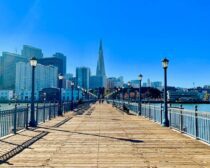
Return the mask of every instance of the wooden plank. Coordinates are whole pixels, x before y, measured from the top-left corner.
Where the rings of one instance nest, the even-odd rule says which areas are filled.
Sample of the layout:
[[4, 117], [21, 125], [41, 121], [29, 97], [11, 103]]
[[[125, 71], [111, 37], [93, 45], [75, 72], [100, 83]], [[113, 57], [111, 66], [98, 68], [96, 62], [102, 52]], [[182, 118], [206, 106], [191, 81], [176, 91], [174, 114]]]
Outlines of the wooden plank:
[[[47, 131], [50, 133], [22, 152], [9, 160], [0, 166], [13, 167], [28, 167], [32, 166], [39, 167], [120, 167], [181, 167], [185, 168], [202, 167], [210, 167], [210, 147], [198, 141], [182, 135], [167, 128], [162, 127], [159, 125], [142, 117], [124, 114], [106, 104], [95, 104], [91, 113], [87, 111], [83, 115], [75, 116], [69, 121], [57, 128], [52, 126], [62, 121], [61, 119], [48, 124], [47, 123], [35, 131]], [[22, 138], [21, 136], [14, 136], [11, 142], [21, 142]], [[34, 136], [33, 134], [29, 134], [29, 136]]]

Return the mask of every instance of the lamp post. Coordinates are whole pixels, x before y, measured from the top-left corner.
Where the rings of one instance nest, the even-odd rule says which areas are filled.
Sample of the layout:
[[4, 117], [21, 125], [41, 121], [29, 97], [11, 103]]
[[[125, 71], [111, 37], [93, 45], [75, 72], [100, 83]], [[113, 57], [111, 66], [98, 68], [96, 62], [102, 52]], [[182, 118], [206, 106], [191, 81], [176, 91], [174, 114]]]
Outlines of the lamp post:
[[118, 89], [116, 89], [115, 92], [115, 99], [117, 102], [118, 96]]
[[120, 102], [120, 94], [121, 88], [119, 86], [118, 91], [118, 99]]
[[74, 97], [73, 96], [74, 87], [74, 83], [72, 81], [71, 83], [71, 110], [73, 110]]
[[64, 78], [62, 74], [61, 73], [58, 75], [59, 83], [59, 108], [58, 115], [61, 116], [62, 116], [62, 86], [63, 78]]
[[35, 115], [34, 102], [34, 98], [35, 82], [35, 69], [37, 65], [37, 59], [34, 57], [33, 56], [30, 60], [30, 64], [32, 68], [32, 84], [31, 99], [31, 112], [29, 126], [32, 127], [36, 127], [37, 124], [35, 120]]
[[84, 88], [85, 98], [87, 101], [87, 90], [85, 89]]
[[139, 80], [139, 114], [137, 115], [141, 115], [141, 84], [143, 76], [142, 74], [139, 74], [138, 78]]
[[89, 102], [89, 90], [87, 88], [86, 93], [87, 91], [87, 98]]
[[128, 104], [130, 101], [130, 88], [131, 84], [129, 80], [128, 82]]
[[163, 121], [162, 125], [166, 127], [170, 126], [169, 125], [168, 113], [167, 98], [167, 71], [169, 60], [165, 58], [166, 59], [162, 60], [162, 64], [164, 71], [164, 110]]
[[123, 86], [122, 89], [122, 99], [124, 103], [124, 97], [125, 91]]
[[84, 101], [84, 90], [85, 89], [81, 88], [82, 94], [82, 98]]
[[80, 86], [77, 86], [78, 92], [78, 102], [79, 100], [80, 88]]
[[44, 91], [43, 96], [44, 107], [43, 112], [43, 122], [45, 122], [45, 111], [46, 97], [47, 93], [45, 92]]

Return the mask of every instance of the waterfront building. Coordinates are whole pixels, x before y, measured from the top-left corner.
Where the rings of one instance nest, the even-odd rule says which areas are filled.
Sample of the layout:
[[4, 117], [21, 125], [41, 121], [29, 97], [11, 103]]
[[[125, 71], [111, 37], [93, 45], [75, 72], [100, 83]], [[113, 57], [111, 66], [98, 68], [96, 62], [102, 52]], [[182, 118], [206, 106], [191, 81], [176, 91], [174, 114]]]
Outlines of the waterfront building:
[[[65, 101], [71, 101], [72, 97], [72, 90], [70, 89], [62, 89], [62, 100]], [[73, 97], [74, 101], [77, 101], [78, 99], [78, 91], [79, 90], [75, 89], [73, 91]], [[83, 98], [82, 97], [82, 91], [80, 91], [79, 94], [79, 99]]]
[[1, 62], [1, 89], [8, 90], [15, 90], [15, 83], [16, 67], [16, 63], [21, 62], [27, 62], [27, 59], [22, 56], [18, 54], [8, 52], [4, 52], [2, 53]]
[[[53, 65], [48, 66], [40, 65], [42, 64], [37, 64], [35, 71], [35, 90], [37, 93], [43, 89], [44, 88], [55, 88], [57, 87], [58, 75], [58, 71], [57, 67], [51, 66]], [[26, 99], [25, 93], [30, 92], [31, 92], [31, 74], [32, 76], [31, 69], [31, 65], [28, 63], [22, 62], [18, 62], [16, 65], [16, 71], [15, 86], [15, 90], [16, 94], [20, 95], [21, 93], [25, 94], [22, 96], [25, 96]]]
[[29, 60], [33, 57], [37, 57], [35, 58], [39, 59], [43, 58], [43, 54], [41, 49], [31, 46], [27, 45], [23, 45], [23, 48], [21, 52], [21, 55]]
[[210, 89], [210, 85], [204, 85], [203, 88], [206, 89]]
[[178, 90], [174, 91], [172, 90], [168, 90], [167, 94], [168, 98], [169, 101], [180, 102], [184, 101], [185, 102], [191, 102], [202, 101], [202, 99], [200, 97], [199, 93], [194, 91], [186, 91]]
[[9, 101], [13, 99], [14, 98], [14, 94], [13, 90], [0, 90], [0, 101]]
[[[15, 95], [17, 96], [17, 100], [19, 101], [23, 101], [26, 102], [31, 100], [31, 90], [20, 90], [16, 92]], [[35, 101], [38, 101], [39, 99], [39, 91], [36, 90], [34, 93], [34, 97]]]
[[82, 88], [87, 89], [89, 89], [90, 79], [90, 68], [84, 67], [77, 67], [76, 70], [76, 76], [77, 82], [76, 84]]

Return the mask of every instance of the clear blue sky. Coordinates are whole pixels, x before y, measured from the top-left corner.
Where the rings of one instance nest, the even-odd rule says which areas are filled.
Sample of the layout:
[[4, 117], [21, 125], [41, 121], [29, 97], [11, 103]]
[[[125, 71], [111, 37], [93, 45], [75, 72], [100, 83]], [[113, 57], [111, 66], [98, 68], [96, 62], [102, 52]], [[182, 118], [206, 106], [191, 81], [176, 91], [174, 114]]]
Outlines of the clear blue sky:
[[167, 57], [171, 60], [168, 71], [170, 85], [186, 87], [192, 87], [194, 81], [196, 86], [210, 83], [210, 0], [0, 0], [0, 52], [5, 51], [9, 51], [14, 52], [16, 48], [19, 53], [23, 44], [27, 44], [42, 48], [45, 56], [50, 56], [55, 52], [61, 52], [68, 56], [67, 71], [75, 73], [75, 67], [80, 66], [89, 66], [94, 74], [95, 72], [100, 38], [103, 38], [106, 71], [108, 76], [118, 76], [123, 75], [126, 81], [131, 79], [135, 79], [140, 72], [144, 75], [144, 82], [148, 77], [153, 81], [163, 79], [163, 71], [161, 65], [162, 58]]

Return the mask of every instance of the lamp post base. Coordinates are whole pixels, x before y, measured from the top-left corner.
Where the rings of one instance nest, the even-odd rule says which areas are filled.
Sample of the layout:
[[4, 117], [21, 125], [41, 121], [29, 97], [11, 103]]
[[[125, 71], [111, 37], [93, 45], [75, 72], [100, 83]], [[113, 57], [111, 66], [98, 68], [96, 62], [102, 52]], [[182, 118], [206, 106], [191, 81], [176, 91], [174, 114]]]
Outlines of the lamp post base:
[[58, 112], [58, 116], [63, 116], [62, 111], [63, 110], [59, 110]]
[[36, 121], [35, 120], [31, 120], [29, 123], [29, 126], [32, 127], [37, 127]]
[[60, 102], [58, 112], [58, 116], [63, 116], [62, 110], [62, 106]]
[[74, 105], [72, 101], [71, 106], [71, 111], [73, 111], [74, 107], [73, 108]]
[[138, 116], [141, 116], [141, 104], [139, 104], [138, 109]]
[[164, 127], [169, 127], [169, 121], [165, 120], [163, 120], [162, 125]]

